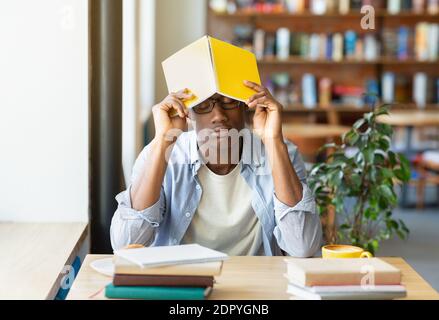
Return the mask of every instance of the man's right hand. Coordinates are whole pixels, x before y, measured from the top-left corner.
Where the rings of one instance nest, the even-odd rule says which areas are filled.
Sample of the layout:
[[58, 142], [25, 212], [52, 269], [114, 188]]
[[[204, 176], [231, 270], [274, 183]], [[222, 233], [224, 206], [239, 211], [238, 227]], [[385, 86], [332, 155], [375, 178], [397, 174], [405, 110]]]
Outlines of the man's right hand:
[[[156, 134], [155, 135], [156, 139], [164, 141], [172, 129], [179, 129], [180, 132], [187, 130], [187, 118], [189, 112], [183, 102], [193, 98], [193, 94], [191, 94], [187, 88], [178, 92], [169, 94], [165, 99], [153, 107], [152, 110], [154, 121]], [[173, 110], [177, 111], [177, 116], [171, 117]], [[175, 133], [170, 135], [175, 137]]]

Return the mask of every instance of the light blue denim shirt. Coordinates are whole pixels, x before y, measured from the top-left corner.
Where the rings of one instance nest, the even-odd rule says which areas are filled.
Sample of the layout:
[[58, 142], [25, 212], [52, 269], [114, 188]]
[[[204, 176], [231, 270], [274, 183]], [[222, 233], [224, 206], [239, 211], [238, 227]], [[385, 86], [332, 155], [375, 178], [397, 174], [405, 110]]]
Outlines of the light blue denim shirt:
[[[148, 165], [148, 156], [149, 144], [144, 148], [138, 157], [133, 168], [131, 182], [126, 190], [117, 195], [118, 207], [112, 219], [111, 230], [111, 243], [114, 250], [133, 243], [156, 246], [175, 245], [179, 244], [189, 226], [199, 204], [203, 191], [197, 177], [197, 172], [203, 161], [197, 148], [196, 135], [194, 130], [180, 134], [170, 155], [163, 183], [159, 200], [153, 205], [141, 211], [134, 210], [131, 205], [130, 192], [131, 184], [142, 174], [144, 165]], [[243, 136], [243, 142], [242, 165], [240, 173], [253, 191], [252, 202], [252, 207], [262, 226], [263, 232], [263, 244], [265, 256], [282, 255], [281, 249], [288, 255], [298, 257], [309, 257], [315, 255], [321, 246], [322, 236], [322, 230], [320, 220], [313, 195], [306, 182], [306, 172], [304, 163], [295, 145], [285, 140], [290, 159], [303, 187], [303, 199], [293, 207], [287, 206], [276, 197], [269, 163], [266, 158], [264, 146], [258, 137], [251, 133]], [[263, 148], [256, 148], [259, 144]]]

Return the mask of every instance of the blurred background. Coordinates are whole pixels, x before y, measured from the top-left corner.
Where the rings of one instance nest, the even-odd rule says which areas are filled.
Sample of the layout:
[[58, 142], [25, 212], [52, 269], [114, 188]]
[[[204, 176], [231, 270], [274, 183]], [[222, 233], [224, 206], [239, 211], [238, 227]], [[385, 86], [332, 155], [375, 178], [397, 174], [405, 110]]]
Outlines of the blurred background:
[[[408, 240], [393, 239], [384, 243], [378, 253], [383, 256], [402, 256], [420, 272], [435, 288], [439, 290], [438, 258], [439, 224], [439, 5], [437, 0], [368, 0], [258, 0], [132, 0], [114, 1], [119, 7], [100, 1], [74, 0], [0, 0], [0, 222], [89, 222], [92, 229], [81, 252], [104, 252], [109, 250], [108, 229], [116, 204], [113, 197], [127, 185], [133, 164], [138, 154], [154, 135], [150, 108], [168, 94], [160, 62], [188, 44], [206, 34], [253, 51], [257, 56], [261, 80], [284, 106], [284, 135], [299, 147], [309, 168], [326, 157], [318, 151], [327, 142], [340, 142], [340, 136], [349, 130], [353, 123], [375, 104], [388, 103], [392, 105], [394, 134], [391, 149], [406, 154], [412, 164], [409, 184], [398, 189], [399, 207], [394, 213], [405, 221], [411, 232]], [[361, 8], [368, 5], [373, 8], [361, 13]], [[365, 97], [364, 92], [372, 92], [377, 96]]]

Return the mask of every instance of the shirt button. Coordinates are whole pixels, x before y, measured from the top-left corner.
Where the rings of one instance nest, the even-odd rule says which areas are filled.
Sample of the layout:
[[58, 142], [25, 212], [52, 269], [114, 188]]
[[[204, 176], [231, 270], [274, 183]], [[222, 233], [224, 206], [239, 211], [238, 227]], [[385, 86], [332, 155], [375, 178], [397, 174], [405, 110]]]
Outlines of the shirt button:
[[202, 188], [198, 185], [196, 185], [196, 189], [199, 190]]
[[190, 212], [186, 212], [185, 215], [188, 219], [191, 215]]
[[177, 244], [177, 240], [174, 238], [172, 241], [173, 244]]

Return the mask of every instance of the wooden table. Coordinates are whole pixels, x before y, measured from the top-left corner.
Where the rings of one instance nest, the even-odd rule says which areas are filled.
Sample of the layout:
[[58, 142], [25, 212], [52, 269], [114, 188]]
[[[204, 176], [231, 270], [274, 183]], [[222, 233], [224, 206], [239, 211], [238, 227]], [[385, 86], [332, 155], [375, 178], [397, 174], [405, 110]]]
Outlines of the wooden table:
[[[287, 280], [283, 275], [286, 271], [285, 257], [261, 257], [232, 257], [225, 261], [221, 276], [216, 277], [216, 283], [209, 299], [218, 299], [279, 300], [288, 299], [290, 295], [286, 294]], [[78, 299], [106, 299], [104, 295], [104, 287], [112, 281], [111, 277], [100, 274], [95, 271], [89, 266], [91, 262], [97, 259], [112, 257], [108, 255], [88, 255], [85, 260], [77, 277], [66, 299], [74, 300]], [[403, 259], [402, 258], [382, 258], [402, 271], [402, 283], [407, 287], [407, 299], [439, 299], [439, 294], [413, 269], [403, 260]]]
[[[404, 154], [409, 158], [419, 151], [413, 148], [413, 132], [414, 128], [439, 127], [439, 110], [394, 110], [388, 115], [382, 115], [377, 118], [379, 122], [388, 124], [394, 127], [401, 127], [406, 129], [406, 144]], [[408, 190], [407, 183], [402, 186], [401, 203], [402, 207], [407, 207]]]
[[284, 137], [294, 143], [298, 148], [302, 156], [303, 156], [308, 160], [312, 162], [316, 161], [318, 151], [324, 144], [332, 142], [341, 142], [340, 137], [345, 133], [349, 131], [351, 127], [326, 124], [284, 124], [282, 127]]
[[71, 265], [81, 245], [87, 234], [87, 223], [0, 223], [0, 300], [5, 299], [53, 299], [60, 288], [60, 282], [63, 276], [62, 272], [65, 265]]

